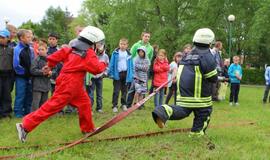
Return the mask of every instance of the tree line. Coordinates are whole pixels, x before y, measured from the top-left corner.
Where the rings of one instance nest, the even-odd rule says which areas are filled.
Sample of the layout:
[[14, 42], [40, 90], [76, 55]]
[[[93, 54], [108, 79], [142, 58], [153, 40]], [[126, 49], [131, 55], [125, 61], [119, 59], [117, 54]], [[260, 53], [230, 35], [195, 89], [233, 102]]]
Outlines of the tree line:
[[161, 48], [165, 48], [168, 52], [170, 58], [176, 51], [180, 51], [186, 43], [191, 43], [194, 32], [199, 28], [208, 27], [212, 29], [216, 36], [216, 40], [222, 41], [224, 45], [223, 57], [228, 57], [229, 28], [230, 23], [227, 18], [231, 14], [235, 15], [236, 19], [232, 24], [232, 55], [243, 55], [245, 64], [251, 64], [255, 67], [261, 67], [270, 62], [270, 32], [267, 31], [270, 27], [270, 0], [177, 0], [105, 0], [101, 1], [97, 0], [85, 0], [82, 5], [81, 11], [77, 17], [73, 17], [67, 10], [62, 10], [60, 7], [56, 8], [51, 7], [47, 10], [43, 19], [40, 23], [33, 23], [29, 21], [21, 25], [21, 28], [26, 27], [33, 29], [35, 34], [39, 37], [46, 37], [47, 32], [56, 31], [61, 35], [61, 42], [66, 43], [75, 36], [73, 31], [75, 26], [95, 25], [103, 29], [106, 35], [106, 41], [108, 48], [112, 51], [117, 45], [120, 38], [125, 37], [129, 39], [130, 46], [138, 40], [142, 31], [151, 31], [151, 44], [158, 44]]

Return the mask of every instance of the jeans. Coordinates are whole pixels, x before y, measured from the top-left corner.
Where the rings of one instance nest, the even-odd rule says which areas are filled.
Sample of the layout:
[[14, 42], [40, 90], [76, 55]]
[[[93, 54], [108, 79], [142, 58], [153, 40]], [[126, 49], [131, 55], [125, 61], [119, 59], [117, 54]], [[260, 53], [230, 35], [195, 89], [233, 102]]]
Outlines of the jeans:
[[161, 106], [163, 104], [164, 92], [164, 88], [162, 88], [157, 92], [156, 93], [156, 94], [154, 98], [154, 101], [155, 107]]
[[11, 94], [12, 86], [12, 78], [11, 76], [8, 76], [4, 77], [0, 77], [0, 117], [2, 116], [4, 117], [10, 115], [12, 111], [12, 106], [11, 108], [12, 102]]
[[134, 99], [135, 91], [135, 83], [133, 82], [129, 84], [128, 87], [127, 98], [126, 103], [128, 108], [130, 108], [132, 105]]
[[238, 96], [240, 88], [240, 84], [238, 83], [231, 83], [231, 89], [230, 98], [230, 102], [232, 102], [237, 103], [238, 101]]
[[[263, 98], [263, 102], [266, 102], [268, 97], [270, 86], [270, 85], [266, 85], [264, 94]], [[270, 96], [269, 98], [269, 103], [270, 101]]]
[[92, 78], [91, 81], [92, 81], [92, 85], [90, 87], [90, 94], [89, 94], [91, 101], [92, 107], [93, 109], [94, 99], [94, 94], [96, 88], [96, 101], [97, 105], [96, 110], [98, 110], [102, 109], [103, 103], [102, 105], [102, 100], [103, 96], [102, 98], [103, 83], [103, 79], [101, 78]]
[[[119, 94], [120, 90], [121, 90], [121, 104], [123, 105], [127, 105], [126, 99], [127, 93], [127, 89], [126, 78], [127, 72], [119, 72], [120, 79], [118, 80], [113, 80], [113, 94], [112, 101], [113, 107], [117, 107]], [[133, 101], [133, 96], [132, 99]]]
[[15, 96], [14, 109], [15, 117], [20, 118], [21, 118], [26, 115], [30, 113], [31, 109], [32, 101], [32, 83], [30, 79], [28, 78], [16, 77], [15, 84], [16, 89], [15, 90]]
[[174, 105], [176, 105], [176, 98], [177, 92], [176, 94], [177, 90], [177, 86], [176, 83], [172, 83], [171, 87], [169, 88], [169, 92], [166, 98], [165, 103], [166, 104], [168, 104], [170, 100], [170, 99], [172, 96], [173, 94], [174, 98]]
[[213, 101], [217, 101], [218, 99], [218, 91], [220, 87], [220, 82], [216, 81], [218, 82], [212, 83], [212, 99]]

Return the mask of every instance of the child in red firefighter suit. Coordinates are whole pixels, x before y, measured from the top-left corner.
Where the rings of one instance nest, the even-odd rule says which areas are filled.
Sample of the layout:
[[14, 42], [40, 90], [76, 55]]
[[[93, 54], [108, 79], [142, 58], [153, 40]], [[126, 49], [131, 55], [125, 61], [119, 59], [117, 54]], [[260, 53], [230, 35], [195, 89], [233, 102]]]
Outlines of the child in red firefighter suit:
[[72, 48], [63, 48], [59, 50], [53, 54], [47, 57], [48, 64], [43, 68], [44, 74], [48, 74], [53, 67], [60, 62], [64, 64], [59, 76], [56, 81], [56, 89], [52, 97], [46, 102], [37, 110], [31, 113], [24, 117], [22, 123], [17, 123], [16, 125], [19, 137], [22, 142], [26, 142], [26, 135], [30, 132], [42, 122], [47, 119], [54, 114], [60, 111], [68, 104], [70, 104], [78, 109], [80, 127], [82, 133], [87, 133], [91, 132], [95, 130], [94, 124], [92, 120], [90, 100], [84, 88], [84, 78], [87, 71], [95, 75], [103, 72], [106, 68], [107, 64], [104, 62], [99, 61], [94, 50], [94, 47], [98, 48], [103, 46], [105, 37], [104, 33], [99, 29], [95, 27], [89, 26], [82, 31], [77, 39], [75, 39]]
[[160, 128], [163, 128], [167, 120], [179, 120], [189, 116], [193, 111], [194, 115], [193, 125], [191, 131], [191, 135], [200, 136], [204, 135], [210, 120], [210, 116], [212, 112], [211, 84], [217, 82], [217, 73], [215, 61], [209, 49], [210, 45], [214, 39], [214, 34], [209, 28], [198, 29], [193, 38], [194, 47], [192, 51], [180, 61], [177, 73], [177, 96], [176, 105], [163, 105], [156, 107], [152, 114], [154, 120]]

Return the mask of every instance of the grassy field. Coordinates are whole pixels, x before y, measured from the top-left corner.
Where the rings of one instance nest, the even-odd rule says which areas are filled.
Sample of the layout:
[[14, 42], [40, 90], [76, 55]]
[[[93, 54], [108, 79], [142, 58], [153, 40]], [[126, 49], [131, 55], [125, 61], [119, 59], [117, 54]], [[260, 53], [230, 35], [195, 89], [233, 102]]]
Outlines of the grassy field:
[[[228, 100], [215, 103], [210, 125], [217, 126], [228, 123], [232, 124], [249, 121], [253, 121], [257, 124], [246, 126], [236, 126], [221, 128], [210, 128], [207, 130], [208, 136], [215, 145], [215, 149], [211, 150], [206, 146], [208, 142], [207, 138], [189, 138], [187, 133], [183, 133], [169, 134], [146, 138], [135, 139], [114, 141], [106, 141], [98, 142], [94, 140], [117, 136], [122, 136], [156, 131], [160, 131], [153, 121], [151, 115], [153, 108], [153, 99], [146, 103], [145, 109], [136, 111], [122, 121], [111, 128], [91, 138], [94, 142], [80, 145], [62, 152], [45, 157], [40, 159], [72, 159], [81, 160], [85, 159], [102, 160], [155, 160], [159, 159], [163, 160], [186, 159], [201, 159], [199, 160], [210, 159], [229, 159], [236, 160], [241, 159], [245, 160], [250, 159], [269, 159], [270, 151], [270, 103], [263, 105], [261, 101], [264, 89], [263, 87], [242, 86], [240, 90], [239, 106], [235, 107], [229, 106]], [[43, 145], [71, 141], [82, 137], [79, 127], [77, 115], [74, 114], [61, 117], [56, 116], [51, 118], [39, 126], [28, 136], [27, 143], [22, 144], [18, 141], [15, 129], [15, 123], [20, 122], [22, 119], [4, 119], [0, 120], [0, 146], [25, 146], [39, 144]], [[104, 86], [104, 114], [94, 113], [94, 120], [97, 127], [101, 125], [115, 115], [112, 111], [111, 107], [112, 87], [112, 81], [106, 80]], [[181, 121], [169, 121], [166, 128], [162, 130], [177, 128], [190, 128], [192, 124], [193, 114], [191, 116]], [[19, 154], [23, 154], [50, 150], [58, 146], [51, 146], [38, 149], [22, 149], [6, 151], [0, 151], [0, 155]]]

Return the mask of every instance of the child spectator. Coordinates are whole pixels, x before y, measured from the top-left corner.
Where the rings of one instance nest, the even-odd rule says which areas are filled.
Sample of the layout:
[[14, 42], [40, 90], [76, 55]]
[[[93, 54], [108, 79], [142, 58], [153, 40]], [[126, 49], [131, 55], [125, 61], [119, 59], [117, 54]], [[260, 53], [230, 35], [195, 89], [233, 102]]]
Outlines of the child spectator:
[[133, 79], [133, 61], [131, 55], [131, 53], [127, 50], [128, 46], [128, 41], [126, 38], [122, 38], [119, 42], [119, 48], [116, 49], [112, 54], [109, 66], [109, 74], [108, 74], [113, 80], [113, 93], [112, 100], [113, 108], [113, 112], [118, 112], [118, 98], [120, 90], [121, 90], [121, 102], [123, 111], [127, 110], [126, 102], [127, 90], [127, 83], [131, 83]]
[[[32, 42], [32, 46], [34, 50], [35, 56], [36, 58], [39, 54], [38, 55], [39, 51], [39, 39], [35, 36], [34, 35]], [[47, 45], [46, 44], [46, 46], [47, 46]], [[47, 49], [46, 48], [46, 50], [47, 50]], [[46, 54], [47, 56], [47, 53]]]
[[[265, 90], [263, 98], [263, 103], [266, 103], [268, 98], [269, 91], [270, 87], [270, 66], [267, 66], [265, 71], [265, 75], [263, 76], [265, 76], [265, 80], [266, 84]], [[270, 96], [269, 98], [269, 103], [270, 101]]]
[[46, 66], [47, 62], [46, 55], [47, 57], [47, 45], [44, 43], [40, 43], [38, 49], [38, 55], [33, 62], [31, 66], [31, 73], [33, 77], [32, 79], [33, 83], [33, 94], [32, 111], [34, 111], [38, 109], [48, 98], [48, 93], [50, 90], [50, 77], [52, 73], [51, 71], [48, 75], [44, 75], [43, 71], [42, 70], [43, 67]]
[[[154, 88], [157, 88], [168, 80], [168, 74], [170, 67], [168, 63], [167, 56], [167, 54], [165, 50], [164, 49], [160, 49], [158, 53], [157, 57], [154, 62], [154, 68], [153, 66], [154, 75], [153, 84]], [[164, 93], [164, 88], [161, 88], [156, 94], [154, 99], [155, 107], [162, 105], [163, 101]], [[166, 87], [165, 85], [164, 87]]]
[[138, 56], [135, 58], [134, 63], [134, 82], [133, 80], [135, 90], [134, 101], [134, 103], [136, 103], [143, 99], [144, 95], [147, 93], [147, 88], [148, 72], [150, 64], [150, 62], [146, 54], [146, 47], [142, 46], [137, 49]]
[[[57, 51], [58, 49], [58, 38], [59, 38], [57, 34], [55, 33], [49, 33], [48, 38], [48, 42], [49, 46], [48, 49], [48, 53], [46, 54], [50, 55]], [[54, 69], [52, 71], [52, 75], [50, 80], [51, 82], [51, 93], [52, 95], [55, 89], [55, 85], [56, 79], [58, 76], [62, 67], [62, 63], [58, 63]]]
[[150, 67], [149, 72], [149, 80], [151, 77], [151, 85], [149, 90], [149, 94], [151, 94], [152, 93], [154, 88], [153, 85], [153, 79], [154, 75], [153, 68], [154, 61], [156, 58], [159, 48], [160, 47], [156, 44], [154, 44], [153, 47], [153, 58], [152, 58]]
[[12, 91], [13, 79], [13, 65], [12, 67], [13, 61], [13, 48], [8, 46], [8, 42], [10, 34], [11, 33], [7, 30], [5, 29], [0, 31], [0, 118], [9, 117], [11, 117], [12, 109], [11, 104], [12, 106], [11, 89]]
[[147, 54], [147, 57], [150, 61], [150, 63], [153, 57], [153, 48], [150, 43], [149, 40], [150, 42], [150, 32], [142, 32], [141, 36], [141, 40], [140, 40], [131, 47], [132, 58], [134, 59], [134, 58], [138, 56], [137, 51], [137, 49], [141, 47], [141, 46], [145, 46], [145, 47], [147, 51], [146, 56]]
[[23, 29], [19, 30], [18, 35], [19, 42], [15, 48], [14, 49], [13, 66], [16, 74], [15, 83], [16, 90], [15, 94], [15, 98], [14, 107], [15, 117], [20, 118], [21, 118], [29, 113], [30, 113], [31, 109], [32, 101], [32, 86], [30, 68], [31, 68], [31, 64], [34, 59], [34, 52], [32, 48], [29, 45], [31, 41], [31, 34], [28, 30]]
[[174, 105], [176, 105], [176, 93], [177, 89], [176, 82], [176, 76], [178, 65], [182, 58], [182, 55], [184, 55], [180, 52], [176, 52], [173, 58], [173, 60], [170, 64], [170, 68], [168, 76], [168, 80], [171, 80], [173, 77], [173, 79], [169, 84], [168, 82], [169, 92], [166, 98], [165, 104], [168, 104], [172, 95], [174, 95]]
[[188, 55], [191, 51], [192, 49], [192, 45], [191, 44], [188, 44], [184, 45], [182, 53], [183, 53], [183, 57]]
[[222, 78], [224, 78], [223, 83], [222, 81], [218, 92], [218, 100], [225, 100], [227, 89], [229, 81], [228, 69], [230, 64], [230, 59], [225, 59], [224, 61], [224, 65], [222, 71], [223, 69]]
[[85, 81], [85, 85], [87, 93], [90, 99], [91, 90], [90, 88], [92, 84], [92, 83], [91, 79], [93, 75], [87, 72], [86, 74]]
[[48, 50], [48, 55], [50, 55], [58, 50], [58, 42], [59, 36], [55, 33], [49, 33], [48, 38], [48, 45], [49, 43]]
[[230, 102], [231, 107], [232, 106], [234, 102], [235, 105], [239, 105], [238, 100], [238, 96], [240, 88], [240, 82], [242, 78], [242, 69], [240, 65], [239, 64], [239, 58], [238, 56], [234, 56], [233, 59], [233, 64], [231, 64], [228, 70], [228, 72], [230, 80], [231, 85]]
[[[103, 85], [103, 79], [107, 74], [107, 70], [105, 70], [105, 71], [99, 74], [95, 75], [93, 75], [91, 79], [90, 92], [90, 96], [92, 107], [93, 109], [94, 99], [94, 93], [96, 89], [96, 110], [97, 112], [102, 113], [103, 112], [102, 107], [103, 109], [102, 99], [103, 99], [102, 95]], [[104, 48], [102, 48], [96, 51], [99, 60], [102, 61], [107, 62], [105, 63], [109, 64], [109, 58], [107, 54], [105, 52], [106, 49]]]

